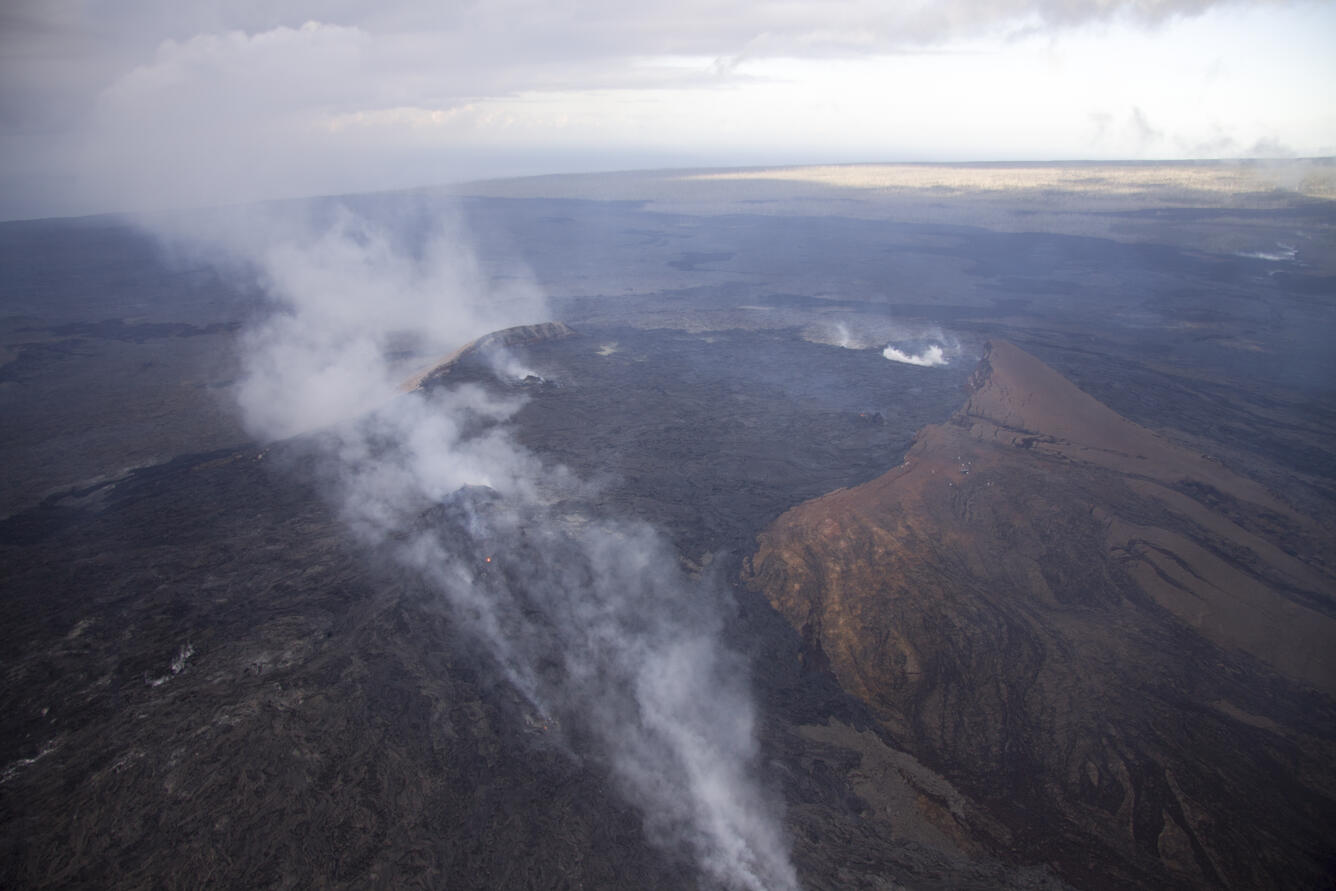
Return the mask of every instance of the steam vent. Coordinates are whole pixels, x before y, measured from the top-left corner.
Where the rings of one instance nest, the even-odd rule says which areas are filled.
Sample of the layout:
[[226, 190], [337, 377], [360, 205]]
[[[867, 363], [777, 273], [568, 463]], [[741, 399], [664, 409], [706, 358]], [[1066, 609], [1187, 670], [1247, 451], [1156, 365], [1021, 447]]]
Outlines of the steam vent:
[[[881, 730], [996, 814], [1002, 829], [973, 821], [963, 810], [935, 816], [953, 832], [981, 838], [1000, 831], [1013, 844], [1048, 850], [1065, 875], [1088, 886], [1270, 887], [1282, 862], [1293, 887], [1320, 886], [1332, 863], [1315, 856], [1331, 823], [1332, 765], [1330, 696], [1336, 686], [1333, 618], [1318, 608], [1336, 580], [1317, 556], [1330, 533], [1223, 465], [1122, 418], [1017, 346], [994, 340], [970, 378], [966, 400], [947, 422], [922, 428], [902, 465], [863, 485], [833, 492], [784, 513], [761, 537], [746, 578], [803, 635], [805, 661], [831, 671], [842, 687], [869, 706]], [[941, 805], [924, 795], [919, 806], [930, 817]]]

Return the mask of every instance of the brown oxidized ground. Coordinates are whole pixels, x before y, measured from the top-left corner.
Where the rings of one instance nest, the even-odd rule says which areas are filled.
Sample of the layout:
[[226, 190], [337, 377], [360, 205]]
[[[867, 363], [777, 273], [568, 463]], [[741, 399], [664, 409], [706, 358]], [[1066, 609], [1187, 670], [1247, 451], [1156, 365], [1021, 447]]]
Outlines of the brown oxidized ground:
[[809, 655], [832, 670], [844, 688], [869, 704], [888, 735], [978, 799], [1016, 833], [1017, 846], [1056, 860], [1064, 876], [1082, 885], [1161, 884], [1240, 887], [1320, 884], [1328, 874], [1321, 827], [1332, 823], [1333, 763], [1331, 694], [1336, 685], [1335, 623], [1330, 613], [1332, 534], [1249, 480], [1118, 415], [1009, 342], [994, 342], [970, 380], [968, 401], [947, 423], [923, 428], [902, 465], [868, 484], [832, 493], [789, 511], [761, 536], [748, 579], [804, 635]]

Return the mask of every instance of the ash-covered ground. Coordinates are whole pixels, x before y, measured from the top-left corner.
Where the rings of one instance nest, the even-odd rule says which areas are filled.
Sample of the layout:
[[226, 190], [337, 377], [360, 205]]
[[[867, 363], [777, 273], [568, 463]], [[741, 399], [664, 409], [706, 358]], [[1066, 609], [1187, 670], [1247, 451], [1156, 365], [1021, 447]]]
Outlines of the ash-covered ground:
[[[615, 761], [563, 692], [547, 710], [513, 689], [505, 667], [432, 586], [348, 533], [319, 494], [323, 472], [316, 446], [299, 441], [190, 455], [13, 516], [5, 522], [9, 579], [5, 623], [17, 652], [6, 687], [13, 749], [5, 790], [14, 827], [5, 863], [25, 884], [192, 883], [202, 871], [228, 883], [360, 885], [370, 881], [480, 887], [587, 885], [692, 886], [698, 879], [688, 851], [669, 856], [643, 838], [644, 815], [618, 796]], [[858, 800], [827, 754], [794, 731], [835, 714], [855, 723], [861, 710], [821, 676], [802, 670], [793, 638], [759, 598], [733, 585], [750, 540], [793, 501], [866, 480], [904, 451], [915, 427], [955, 401], [963, 371], [895, 366], [879, 356], [761, 331], [712, 336], [595, 327], [517, 352], [544, 377], [498, 382], [488, 367], [460, 365], [447, 384], [481, 384], [528, 401], [512, 422], [525, 444], [594, 484], [563, 501], [512, 517], [492, 489], [467, 490], [415, 516], [413, 530], [432, 529], [450, 547], [439, 558], [470, 566], [490, 602], [516, 591], [515, 617], [543, 614], [506, 640], [524, 645], [539, 672], [563, 674], [563, 647], [583, 644], [545, 609], [551, 574], [581, 573], [582, 543], [543, 531], [567, 523], [654, 524], [674, 553], [654, 571], [709, 585], [721, 602], [719, 634], [757, 706], [767, 787], [813, 835], [798, 863], [804, 885], [838, 886], [837, 867], [857, 851], [870, 877], [923, 869], [941, 886], [989, 885], [1005, 874], [999, 864], [891, 844], [887, 826], [861, 825]], [[607, 595], [633, 611], [625, 623], [653, 622], [660, 590], [627, 584]], [[607, 560], [634, 559], [637, 547], [617, 541]], [[597, 572], [568, 583], [584, 591]], [[601, 706], [612, 695], [593, 685]], [[834, 828], [852, 838], [831, 843]]]
[[[447, 214], [473, 245], [474, 278], [502, 292], [521, 279], [573, 333], [511, 345], [504, 363], [468, 353], [415, 394], [363, 416], [261, 442], [239, 413], [276, 277], [163, 237], [165, 227], [105, 218], [2, 225], [5, 355], [0, 377], [5, 475], [1, 513], [6, 730], [0, 736], [0, 881], [12, 886], [517, 887], [1046, 887], [1102, 874], [1098, 862], [1061, 876], [1049, 841], [953, 779], [946, 765], [920, 762], [849, 694], [762, 596], [737, 581], [759, 533], [789, 508], [898, 465], [920, 428], [950, 418], [986, 339], [1011, 339], [1121, 414], [1256, 480], [1321, 523], [1332, 521], [1336, 477], [1331, 201], [1310, 196], [1217, 202], [1156, 197], [1153, 208], [1049, 203], [1031, 231], [991, 193], [976, 226], [967, 224], [971, 195], [949, 195], [930, 222], [913, 219], [938, 200], [926, 192], [903, 204], [837, 189], [795, 202], [757, 183], [717, 213], [646, 190], [643, 200], [406, 195], [334, 200], [409, 245], [436, 214]], [[461, 420], [446, 436], [453, 462], [510, 467], [510, 477], [461, 488], [392, 432], [415, 432], [447, 400]], [[405, 337], [388, 358], [408, 372], [439, 357]], [[1304, 807], [1329, 820], [1325, 780], [1312, 777]], [[414, 467], [410, 486], [376, 472]]]

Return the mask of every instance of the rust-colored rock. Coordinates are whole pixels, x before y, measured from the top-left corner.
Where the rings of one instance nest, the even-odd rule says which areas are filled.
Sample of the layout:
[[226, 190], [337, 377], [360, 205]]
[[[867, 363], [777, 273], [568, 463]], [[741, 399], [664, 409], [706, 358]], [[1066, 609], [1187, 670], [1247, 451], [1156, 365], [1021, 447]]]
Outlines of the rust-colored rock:
[[1077, 885], [1317, 886], [1327, 874], [1322, 834], [1336, 816], [1333, 694], [1336, 690], [1336, 579], [1330, 569], [1332, 531], [1297, 513], [1257, 483], [1118, 415], [1012, 344], [994, 342], [971, 379], [967, 402], [947, 423], [923, 428], [902, 465], [863, 486], [832, 493], [787, 512], [761, 538], [748, 579], [804, 635], [810, 655], [871, 706], [893, 738], [993, 810], [1011, 829], [1025, 854], [1051, 860]]

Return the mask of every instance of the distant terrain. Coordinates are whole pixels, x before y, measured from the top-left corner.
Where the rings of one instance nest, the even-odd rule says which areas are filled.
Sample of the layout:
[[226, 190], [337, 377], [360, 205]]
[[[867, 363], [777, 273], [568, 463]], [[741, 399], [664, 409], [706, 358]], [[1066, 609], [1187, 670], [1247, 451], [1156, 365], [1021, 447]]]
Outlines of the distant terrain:
[[[441, 350], [406, 331], [385, 357], [409, 393], [365, 416], [269, 442], [238, 411], [260, 325], [275, 314], [272, 276], [182, 236], [261, 210], [0, 223], [0, 548], [7, 726], [0, 739], [0, 886], [10, 887], [746, 887], [761, 860], [724, 864], [696, 811], [674, 812], [653, 764], [691, 754], [625, 685], [653, 683], [618, 646], [605, 653], [587, 607], [655, 659], [701, 633], [721, 694], [746, 693], [755, 748], [734, 753], [752, 817], [773, 820], [799, 888], [1327, 888], [1336, 874], [1336, 351], [1336, 165], [1324, 160], [1263, 164], [891, 165], [548, 177], [285, 203], [278, 212], [368, 219], [411, 254], [425, 229], [446, 219], [488, 288], [542, 297], [536, 325]], [[451, 436], [531, 456], [513, 496], [502, 482], [416, 491], [373, 536], [340, 485], [405, 446], [373, 429], [400, 405], [469, 405]], [[439, 563], [486, 599], [472, 608], [433, 581]], [[707, 736], [729, 718], [678, 701]], [[741, 818], [733, 829], [757, 846], [768, 836]]]

